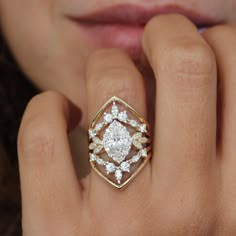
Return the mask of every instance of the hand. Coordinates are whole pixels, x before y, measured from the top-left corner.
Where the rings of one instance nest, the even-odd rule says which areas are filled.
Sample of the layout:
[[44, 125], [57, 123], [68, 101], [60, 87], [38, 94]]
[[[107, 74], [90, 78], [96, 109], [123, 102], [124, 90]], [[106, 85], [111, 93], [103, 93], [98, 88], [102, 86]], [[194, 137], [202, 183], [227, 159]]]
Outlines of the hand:
[[[24, 236], [68, 235], [73, 236], [142, 236], [189, 235], [193, 236], [214, 235], [236, 235], [236, 161], [235, 157], [236, 145], [236, 65], [236, 30], [229, 26], [216, 26], [200, 35], [194, 25], [185, 17], [176, 15], [154, 17], [145, 28], [143, 43], [144, 51], [155, 74], [156, 82], [156, 95], [155, 106], [156, 112], [152, 159], [137, 177], [122, 191], [114, 189], [92, 171], [86, 181], [78, 182], [73, 165], [67, 135], [68, 130], [74, 126], [79, 117], [80, 112], [63, 96], [55, 92], [47, 92], [33, 98], [26, 109], [20, 129], [18, 143], [23, 210], [23, 226]], [[144, 80], [129, 57], [119, 50], [111, 49], [98, 51], [91, 56], [87, 66], [87, 86], [88, 116], [90, 121], [103, 103], [113, 95], [119, 96], [146, 117], [147, 113], [145, 95]], [[219, 90], [217, 94], [217, 83]]]

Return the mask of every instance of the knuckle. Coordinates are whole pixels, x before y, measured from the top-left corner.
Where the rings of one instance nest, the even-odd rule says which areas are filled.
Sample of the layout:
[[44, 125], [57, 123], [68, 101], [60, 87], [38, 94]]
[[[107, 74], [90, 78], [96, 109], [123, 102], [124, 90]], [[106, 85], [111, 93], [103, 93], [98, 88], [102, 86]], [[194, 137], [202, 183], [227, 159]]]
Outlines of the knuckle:
[[26, 121], [24, 126], [21, 130], [18, 137], [18, 150], [20, 154], [24, 157], [24, 160], [37, 160], [40, 162], [44, 162], [48, 160], [53, 156], [55, 144], [55, 138], [56, 138], [52, 129], [53, 128], [49, 125], [44, 123], [40, 117], [31, 117]]
[[60, 100], [62, 97], [61, 95], [55, 92], [46, 92], [41, 94], [37, 95], [33, 98], [31, 100], [28, 104], [22, 121], [20, 127], [17, 140], [18, 152], [20, 154], [27, 159], [33, 160], [38, 159], [45, 160], [52, 156], [55, 144], [56, 137], [55, 132], [55, 121], [51, 122], [52, 121], [46, 121], [45, 115], [42, 109], [48, 102], [58, 101], [58, 97]]
[[216, 68], [216, 64], [214, 55], [210, 48], [206, 45], [202, 43], [196, 43], [189, 40], [182, 40], [179, 42], [174, 42], [170, 49], [166, 54], [163, 63], [165, 72], [171, 73], [172, 76], [168, 76], [171, 78], [171, 82], [178, 87], [194, 88], [199, 87], [205, 86], [211, 84], [214, 80], [214, 75]]
[[55, 107], [60, 104], [65, 104], [65, 96], [60, 93], [56, 91], [52, 91], [50, 90], [41, 93], [35, 96], [31, 99], [27, 105], [23, 119], [25, 120], [30, 116], [34, 114], [32, 113], [37, 113], [37, 115], [40, 115], [42, 112], [37, 109], [38, 108], [42, 109], [42, 107], [52, 105]]
[[135, 94], [140, 83], [137, 83], [137, 81], [142, 81], [137, 77], [141, 75], [135, 75], [127, 68], [114, 67], [108, 71], [105, 71], [101, 73], [96, 75], [97, 79], [96, 80], [96, 88], [103, 93], [104, 96], [108, 98], [109, 97], [114, 96], [114, 94], [120, 94], [118, 95], [122, 97], [123, 94], [126, 98], [128, 93], [131, 98], [133, 92]]

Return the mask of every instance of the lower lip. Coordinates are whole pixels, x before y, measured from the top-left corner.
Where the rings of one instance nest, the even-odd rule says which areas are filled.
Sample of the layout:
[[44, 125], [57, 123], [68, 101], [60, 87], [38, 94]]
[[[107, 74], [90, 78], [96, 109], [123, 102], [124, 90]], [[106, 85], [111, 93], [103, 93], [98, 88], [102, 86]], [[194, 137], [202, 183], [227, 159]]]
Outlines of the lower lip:
[[[141, 41], [142, 36], [144, 29], [144, 25], [136, 25], [114, 24], [91, 24], [75, 21], [75, 22], [80, 29], [84, 35], [85, 39], [91, 43], [93, 47], [98, 48], [120, 48], [128, 52], [131, 57], [135, 60], [139, 59], [142, 52]], [[208, 27], [204, 27], [202, 28], [198, 28], [199, 33], [203, 33]]]
[[79, 26], [81, 30], [86, 38], [91, 44], [97, 48], [120, 48], [126, 51], [131, 55], [133, 59], [137, 59], [140, 55], [142, 50], [141, 47], [141, 39], [144, 28], [145, 27], [141, 25], [137, 25], [114, 24], [91, 24], [76, 22]]

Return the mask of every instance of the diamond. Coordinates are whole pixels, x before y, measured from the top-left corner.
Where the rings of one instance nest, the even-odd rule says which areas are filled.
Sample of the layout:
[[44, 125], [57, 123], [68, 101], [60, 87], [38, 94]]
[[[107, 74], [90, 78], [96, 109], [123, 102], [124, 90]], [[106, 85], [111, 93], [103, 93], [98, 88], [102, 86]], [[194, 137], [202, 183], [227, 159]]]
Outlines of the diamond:
[[91, 153], [90, 154], [90, 161], [96, 161], [97, 157], [95, 154]]
[[131, 158], [131, 162], [134, 163], [138, 162], [140, 159], [140, 155], [136, 155]]
[[147, 157], [147, 150], [145, 149], [141, 149], [143, 150], [140, 150], [138, 154], [142, 157]]
[[134, 134], [132, 138], [134, 139], [138, 139], [142, 137], [142, 133], [138, 132]]
[[94, 143], [98, 145], [102, 145], [102, 141], [97, 137], [94, 137], [93, 140]]
[[97, 137], [94, 137], [93, 140], [93, 142], [89, 144], [89, 148], [91, 151], [92, 149], [94, 153], [97, 154], [103, 149], [103, 144], [101, 140]]
[[135, 147], [139, 149], [142, 149], [143, 148], [142, 144], [138, 141], [137, 140], [133, 140], [133, 142], [132, 142]]
[[100, 131], [102, 129], [103, 125], [103, 123], [98, 123], [97, 125], [96, 123], [95, 129], [96, 131]]
[[120, 184], [120, 182], [122, 178], [122, 171], [119, 169], [118, 168], [115, 172], [115, 176], [118, 183]]
[[102, 140], [105, 149], [109, 157], [110, 157], [115, 161], [119, 163], [120, 163], [125, 159], [129, 152], [131, 147], [132, 140], [128, 131], [126, 127], [121, 124], [120, 122], [115, 120], [108, 127], [105, 132], [103, 138], [103, 142]]
[[118, 108], [115, 102], [113, 102], [112, 111], [112, 115], [116, 118], [119, 112]]
[[137, 121], [133, 120], [129, 120], [129, 124], [133, 127], [134, 127], [134, 128], [138, 126], [138, 125]]
[[96, 133], [93, 131], [95, 130], [89, 129], [89, 138], [91, 139], [96, 136]]
[[106, 123], [111, 123], [113, 120], [113, 116], [112, 115], [108, 113], [104, 113], [104, 119]]
[[96, 146], [96, 144], [94, 143], [90, 143], [89, 148], [90, 150], [94, 150]]
[[126, 124], [128, 117], [126, 111], [122, 111], [124, 112], [120, 112], [118, 115], [118, 119], [122, 122], [125, 122]]
[[142, 133], [140, 132], [138, 132], [134, 134], [132, 138], [133, 140], [133, 144], [136, 148], [141, 149], [143, 148], [142, 144], [147, 142], [147, 138], [146, 137], [142, 137]]
[[139, 126], [139, 130], [143, 133], [147, 132], [147, 128], [146, 124], [142, 124], [140, 125]]
[[126, 172], [130, 172], [130, 163], [126, 162], [122, 162], [124, 163], [121, 163], [120, 167], [122, 171]]
[[108, 163], [106, 166], [106, 170], [107, 174], [112, 173], [116, 170], [116, 166], [112, 163]]
[[147, 143], [148, 141], [149, 140], [145, 137], [141, 137], [139, 140], [140, 143]]
[[103, 146], [99, 145], [101, 146], [96, 146], [96, 148], [92, 151], [96, 154], [100, 153], [103, 148]]
[[101, 158], [97, 158], [96, 160], [97, 164], [101, 165], [105, 165], [105, 163]]

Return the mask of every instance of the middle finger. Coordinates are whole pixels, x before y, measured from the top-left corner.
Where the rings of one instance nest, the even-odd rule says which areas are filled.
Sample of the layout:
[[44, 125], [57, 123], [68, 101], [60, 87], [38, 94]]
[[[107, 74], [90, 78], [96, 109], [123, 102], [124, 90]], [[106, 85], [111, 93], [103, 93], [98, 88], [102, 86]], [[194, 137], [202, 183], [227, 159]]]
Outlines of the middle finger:
[[[100, 50], [94, 53], [89, 60], [87, 71], [88, 106], [88, 113], [89, 121], [91, 122], [99, 108], [109, 99], [113, 96], [117, 96], [129, 104], [145, 118], [146, 116], [146, 105], [144, 81], [141, 75], [128, 55], [121, 51], [116, 49], [103, 49], [105, 50]], [[137, 201], [137, 192], [143, 192], [143, 188], [150, 190], [148, 187], [150, 182], [150, 166], [149, 163], [133, 181], [129, 186], [122, 191], [123, 194], [118, 194], [116, 190], [102, 179], [92, 170], [91, 175], [89, 190], [90, 197], [96, 196], [96, 204], [99, 205], [99, 200], [104, 201], [104, 193], [106, 193], [106, 200], [114, 200], [118, 195], [120, 200], [122, 199], [127, 203], [127, 193], [131, 198], [135, 197]], [[138, 195], [142, 198], [142, 194]]]

